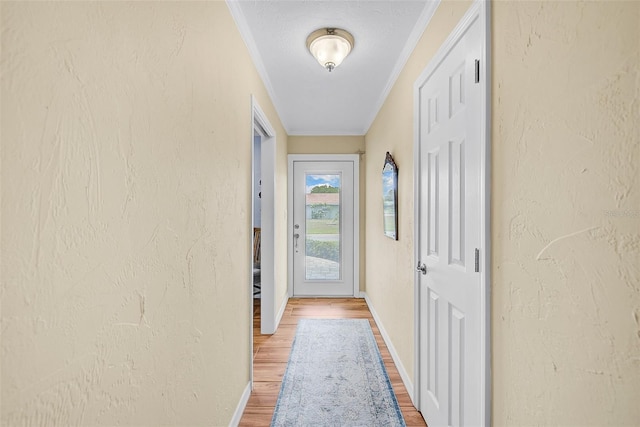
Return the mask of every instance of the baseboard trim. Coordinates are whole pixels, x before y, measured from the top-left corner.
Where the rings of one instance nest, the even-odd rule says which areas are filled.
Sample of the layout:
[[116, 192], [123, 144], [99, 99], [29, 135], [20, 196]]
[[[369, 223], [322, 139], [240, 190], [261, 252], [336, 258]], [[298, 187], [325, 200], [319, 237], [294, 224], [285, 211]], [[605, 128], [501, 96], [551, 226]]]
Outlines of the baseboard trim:
[[367, 304], [377, 326], [394, 362], [411, 400], [416, 407], [414, 398], [414, 389], [413, 384], [397, 353], [394, 346], [381, 321], [371, 301], [366, 292], [361, 292]]
[[237, 427], [239, 424], [251, 394], [251, 382], [249, 382], [245, 388], [231, 420], [228, 427]]
[[279, 325], [284, 313], [289, 299], [289, 295], [286, 295], [280, 308], [276, 316], [274, 328], [274, 332], [278, 330]]

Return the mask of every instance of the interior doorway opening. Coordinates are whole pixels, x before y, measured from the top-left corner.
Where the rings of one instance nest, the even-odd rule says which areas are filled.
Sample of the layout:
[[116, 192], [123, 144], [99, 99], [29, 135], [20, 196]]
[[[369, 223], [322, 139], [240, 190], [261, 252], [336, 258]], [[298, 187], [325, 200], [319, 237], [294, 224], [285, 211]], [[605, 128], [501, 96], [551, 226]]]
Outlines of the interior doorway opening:
[[[276, 136], [275, 132], [253, 95], [251, 101], [251, 140], [250, 140], [252, 164], [251, 169], [251, 228], [248, 234], [250, 238], [251, 255], [248, 265], [251, 273], [259, 260], [259, 290], [260, 334], [271, 334], [275, 332], [276, 325], [275, 288], [275, 178]], [[250, 273], [249, 294], [250, 320], [249, 324], [250, 332], [250, 378], [253, 385], [253, 349], [254, 321], [253, 317], [254, 295], [254, 275]]]
[[[252, 249], [253, 259], [253, 267], [252, 272], [253, 280], [252, 293], [254, 299], [261, 299], [261, 213], [262, 209], [261, 204], [262, 192], [261, 188], [262, 184], [261, 177], [261, 152], [262, 136], [254, 126], [253, 147], [253, 203], [252, 214], [253, 236], [253, 245]], [[257, 303], [254, 301], [254, 307]]]

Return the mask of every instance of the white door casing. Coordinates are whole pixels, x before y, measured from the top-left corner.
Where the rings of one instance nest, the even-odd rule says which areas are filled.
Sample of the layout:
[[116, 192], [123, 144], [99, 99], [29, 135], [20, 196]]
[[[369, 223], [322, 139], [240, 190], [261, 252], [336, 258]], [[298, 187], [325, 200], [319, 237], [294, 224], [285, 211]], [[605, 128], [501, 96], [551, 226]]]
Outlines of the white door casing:
[[[290, 225], [289, 229], [290, 295], [297, 296], [357, 296], [359, 292], [358, 263], [358, 173], [359, 159], [357, 155], [289, 155], [289, 175]], [[313, 186], [324, 185], [340, 186], [340, 193], [310, 193]]]
[[484, 76], [486, 59], [484, 3], [476, 2], [416, 83], [415, 91], [416, 105], [416, 263], [421, 271], [416, 271], [416, 398], [419, 408], [430, 426], [485, 425], [489, 421], [488, 398], [488, 302], [486, 296], [488, 287], [487, 238], [488, 218], [487, 167], [488, 161], [486, 113], [487, 80]]
[[[251, 99], [252, 118], [251, 131], [252, 162], [256, 159], [253, 150], [253, 136], [255, 131], [261, 135], [261, 148], [260, 165], [262, 186], [261, 211], [261, 308], [261, 334], [273, 334], [277, 328], [276, 320], [277, 316], [277, 310], [275, 298], [276, 256], [275, 233], [275, 197], [276, 133], [254, 96], [252, 94]], [[253, 247], [253, 232], [249, 233], [250, 243], [249, 247]], [[249, 261], [250, 268], [248, 271], [253, 271], [253, 255]], [[252, 175], [252, 196], [255, 192], [254, 179]], [[253, 320], [249, 323], [251, 327], [251, 339], [253, 339]], [[253, 292], [250, 292], [251, 298], [251, 308], [253, 305]], [[253, 281], [251, 276], [250, 281], [250, 289], [253, 289]], [[253, 309], [251, 315], [253, 319]]]

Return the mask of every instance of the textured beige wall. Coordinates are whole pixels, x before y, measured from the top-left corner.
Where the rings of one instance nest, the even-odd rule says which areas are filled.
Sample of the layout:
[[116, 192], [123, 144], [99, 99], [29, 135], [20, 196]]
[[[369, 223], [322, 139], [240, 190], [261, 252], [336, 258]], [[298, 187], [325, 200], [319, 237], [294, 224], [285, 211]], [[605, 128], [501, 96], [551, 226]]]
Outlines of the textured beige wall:
[[[227, 425], [249, 379], [250, 281], [250, 146], [250, 93], [254, 93], [278, 133], [278, 192], [286, 191], [286, 136], [224, 2], [40, 2], [2, 3], [1, 107], [2, 221], [1, 254], [2, 262], [1, 425]], [[286, 205], [278, 198], [277, 227], [286, 227]], [[287, 275], [283, 257], [279, 270]]]
[[288, 137], [288, 154], [356, 154], [364, 152], [365, 146], [365, 141], [364, 136], [296, 136], [292, 135]]
[[492, 221], [493, 257], [493, 412], [495, 425], [638, 425], [640, 421], [640, 31], [640, 2], [498, 2], [494, 3], [493, 64], [493, 186]]
[[[494, 2], [493, 22], [492, 167], [492, 333], [493, 375], [492, 407], [493, 425], [636, 425], [640, 419], [640, 283], [640, 120], [640, 2]], [[400, 241], [396, 242], [382, 238], [381, 207], [374, 196], [367, 199], [367, 290], [408, 372], [413, 373], [413, 232], [412, 83], [467, 8], [464, 3], [443, 2], [366, 137], [368, 189], [372, 195], [380, 191], [380, 174], [374, 160], [390, 150], [399, 164]]]
[[365, 141], [364, 136], [288, 136], [288, 154], [360, 154], [360, 172], [359, 176], [360, 192], [360, 214], [359, 218], [360, 224], [360, 240], [359, 244], [360, 254], [360, 267], [359, 271], [360, 277], [360, 290], [365, 291], [365, 278], [366, 272], [365, 268], [366, 256], [365, 233], [366, 215], [365, 211], [366, 191], [366, 170]]
[[[366, 291], [386, 330], [391, 338], [403, 365], [412, 380], [414, 365], [414, 274], [413, 218], [414, 214], [413, 197], [413, 84], [467, 9], [471, 2], [444, 1], [439, 7], [404, 68], [374, 122], [365, 137], [367, 157], [366, 179], [367, 183], [366, 236], [367, 255], [366, 264]], [[398, 181], [399, 240], [395, 241], [383, 235], [382, 190], [382, 170], [387, 150], [391, 153], [399, 168]]]

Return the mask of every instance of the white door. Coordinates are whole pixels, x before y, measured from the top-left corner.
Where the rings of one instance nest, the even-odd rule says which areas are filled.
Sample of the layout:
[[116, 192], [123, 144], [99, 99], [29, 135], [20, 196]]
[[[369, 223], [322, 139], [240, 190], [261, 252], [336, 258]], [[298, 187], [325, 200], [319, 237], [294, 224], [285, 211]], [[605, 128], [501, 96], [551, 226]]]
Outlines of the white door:
[[292, 232], [293, 258], [293, 296], [354, 296], [354, 163], [350, 161], [293, 161], [293, 228]]
[[480, 275], [476, 267], [476, 248], [480, 248], [480, 205], [481, 119], [481, 83], [476, 83], [476, 62], [481, 54], [480, 24], [476, 19], [429, 76], [419, 91], [419, 231], [419, 300], [420, 408], [429, 426], [482, 425], [483, 392], [480, 387], [484, 359], [481, 355], [482, 320]]

